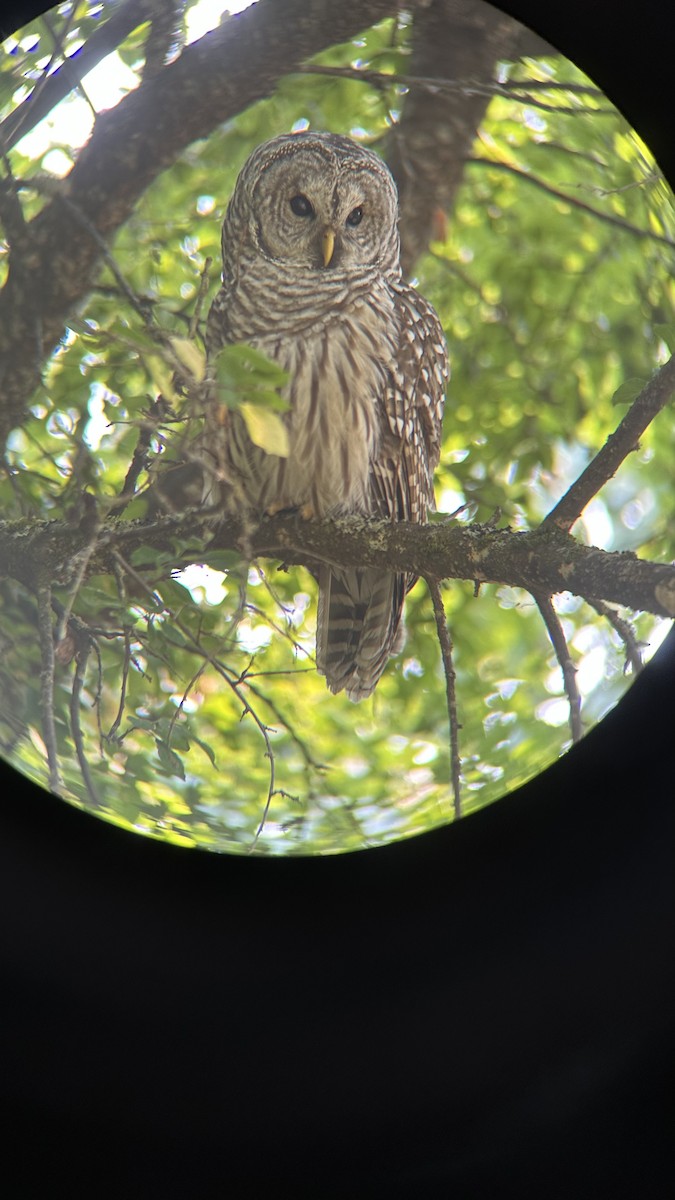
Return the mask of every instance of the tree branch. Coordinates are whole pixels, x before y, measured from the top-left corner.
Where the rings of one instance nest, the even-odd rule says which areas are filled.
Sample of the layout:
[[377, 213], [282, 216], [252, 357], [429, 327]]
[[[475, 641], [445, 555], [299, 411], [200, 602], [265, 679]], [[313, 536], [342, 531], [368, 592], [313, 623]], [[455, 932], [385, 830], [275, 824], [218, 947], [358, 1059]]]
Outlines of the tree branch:
[[639, 439], [659, 411], [664, 408], [675, 392], [675, 355], [658, 370], [633, 403], [615, 431], [610, 435], [602, 448], [545, 518], [543, 527], [555, 527], [565, 532], [569, 531], [588, 503], [616, 472], [628, 454], [636, 450], [639, 445]]
[[[432, 92], [427, 88], [416, 88], [408, 94], [400, 120], [392, 129], [387, 157], [398, 186], [401, 202], [402, 267], [407, 275], [434, 235], [439, 216], [451, 210], [476, 134], [490, 100], [490, 94], [481, 94], [477, 86], [471, 95], [460, 92]], [[521, 56], [523, 28], [511, 18], [486, 4], [477, 4], [472, 0], [431, 0], [417, 13], [413, 28], [409, 73], [416, 78], [471, 79], [477, 84], [493, 84], [497, 62]]]
[[[488, 525], [459, 525], [451, 519], [423, 526], [353, 517], [315, 522], [288, 515], [266, 518], [253, 528], [248, 520], [226, 517], [213, 534], [214, 517], [211, 511], [194, 510], [149, 521], [105, 522], [98, 535], [98, 545], [88, 561], [90, 573], [111, 571], [115, 553], [127, 556], [139, 546], [165, 551], [172, 569], [209, 561], [209, 552], [221, 549], [246, 550], [246, 557], [275, 558], [313, 568], [319, 563], [347, 566], [359, 565], [438, 578], [510, 585], [537, 594], [573, 593], [665, 617], [675, 617], [675, 564], [644, 562], [631, 552], [609, 552], [579, 543], [555, 526], [524, 532], [493, 528]], [[73, 559], [90, 547], [88, 532], [59, 521], [28, 523], [21, 521], [0, 523], [0, 571], [35, 591], [37, 563], [55, 580], [73, 578]], [[187, 550], [176, 552], [176, 539], [182, 539]]]
[[111, 17], [91, 34], [85, 43], [65, 59], [61, 66], [49, 74], [50, 63], [27, 99], [0, 123], [0, 147], [6, 153], [52, 111], [102, 59], [111, 53], [142, 23], [146, 20], [153, 6], [151, 0], [126, 0]]

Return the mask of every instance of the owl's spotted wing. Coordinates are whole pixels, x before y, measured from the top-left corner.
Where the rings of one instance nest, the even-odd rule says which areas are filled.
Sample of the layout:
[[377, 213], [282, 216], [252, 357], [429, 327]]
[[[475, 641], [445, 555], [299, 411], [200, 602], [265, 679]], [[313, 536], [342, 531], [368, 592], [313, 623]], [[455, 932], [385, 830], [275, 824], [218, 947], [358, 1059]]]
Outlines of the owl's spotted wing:
[[229, 326], [228, 311], [231, 300], [230, 292], [231, 286], [228, 281], [224, 281], [222, 286], [215, 297], [208, 314], [205, 335], [205, 343], [208, 357], [211, 361], [223, 347], [233, 341]]
[[412, 287], [402, 284], [394, 287], [400, 323], [400, 344], [397, 365], [390, 375], [381, 415], [383, 430], [380, 452], [372, 465], [371, 491], [374, 511], [391, 519], [425, 523], [428, 509], [434, 505], [433, 474], [439, 460], [445, 392], [449, 371], [444, 334], [435, 311]]

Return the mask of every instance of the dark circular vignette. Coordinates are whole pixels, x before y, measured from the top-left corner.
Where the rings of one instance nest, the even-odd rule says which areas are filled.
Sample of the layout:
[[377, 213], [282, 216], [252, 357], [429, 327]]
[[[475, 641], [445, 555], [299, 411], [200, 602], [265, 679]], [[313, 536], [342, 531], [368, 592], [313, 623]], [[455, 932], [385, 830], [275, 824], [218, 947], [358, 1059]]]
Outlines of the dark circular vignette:
[[[675, 632], [619, 704], [568, 756], [523, 789], [456, 826], [370, 853], [327, 859], [256, 861], [181, 851], [123, 833], [48, 796], [4, 766], [2, 987], [3, 1079], [8, 1146], [21, 1148], [22, 1187], [10, 1195], [34, 1195], [32, 1164], [68, 1180], [69, 1195], [154, 1195], [269, 1194], [321, 1197], [575, 1197], [662, 1195], [674, 1061], [672, 810]], [[586, 70], [624, 112], [675, 185], [675, 159], [668, 102], [670, 50], [658, 0], [618, 11], [608, 3], [510, 1], [498, 6], [540, 33]], [[40, 10], [33, 4], [2, 12], [2, 33], [12, 32]], [[583, 827], [569, 818], [583, 804]]]

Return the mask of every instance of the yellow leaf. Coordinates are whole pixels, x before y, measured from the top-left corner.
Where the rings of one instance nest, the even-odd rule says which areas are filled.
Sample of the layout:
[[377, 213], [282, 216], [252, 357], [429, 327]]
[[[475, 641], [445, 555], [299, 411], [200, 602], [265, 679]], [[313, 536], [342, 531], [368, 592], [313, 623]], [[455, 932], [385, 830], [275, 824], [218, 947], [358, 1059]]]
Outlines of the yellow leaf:
[[158, 355], [144, 355], [144, 363], [156, 388], [169, 403], [176, 401], [177, 397], [172, 381], [172, 372], [162, 358]]
[[289, 442], [287, 429], [279, 415], [272, 410], [247, 402], [242, 402], [238, 409], [244, 419], [249, 437], [253, 443], [261, 448], [267, 453], [282, 457], [289, 457]]
[[204, 354], [194, 341], [179, 337], [172, 337], [171, 346], [179, 361], [192, 375], [197, 382], [201, 382], [204, 377], [206, 366], [206, 358]]

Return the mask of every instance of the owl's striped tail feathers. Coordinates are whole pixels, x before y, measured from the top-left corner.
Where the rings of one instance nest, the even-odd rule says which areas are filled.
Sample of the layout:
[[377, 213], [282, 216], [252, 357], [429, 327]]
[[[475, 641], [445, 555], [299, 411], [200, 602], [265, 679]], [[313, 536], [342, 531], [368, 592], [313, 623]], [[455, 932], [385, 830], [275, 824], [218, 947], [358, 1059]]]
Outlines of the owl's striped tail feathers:
[[401, 618], [406, 589], [406, 577], [401, 574], [391, 574], [367, 568], [336, 570], [325, 567], [319, 573], [319, 597], [316, 644], [316, 659], [319, 672], [325, 676], [328, 687], [334, 694], [345, 689], [350, 699], [356, 701], [366, 698], [372, 693], [391, 655], [400, 653], [404, 640], [404, 630]]

